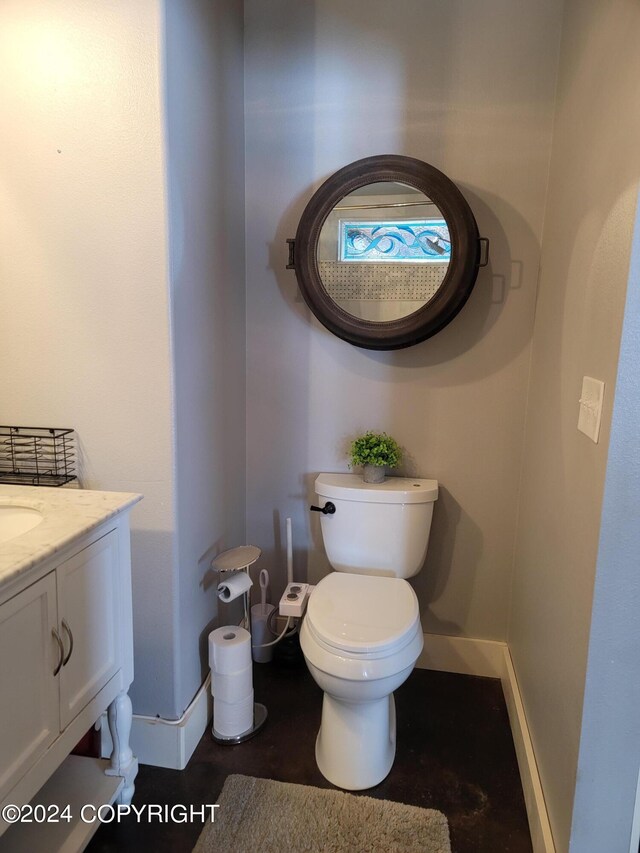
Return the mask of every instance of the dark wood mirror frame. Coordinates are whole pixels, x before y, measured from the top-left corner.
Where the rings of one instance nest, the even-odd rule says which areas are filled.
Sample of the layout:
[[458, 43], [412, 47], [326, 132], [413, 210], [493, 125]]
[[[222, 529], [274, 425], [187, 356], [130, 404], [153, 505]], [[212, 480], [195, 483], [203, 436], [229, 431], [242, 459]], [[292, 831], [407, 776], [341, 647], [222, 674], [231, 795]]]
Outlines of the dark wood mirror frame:
[[[479, 237], [477, 225], [471, 209], [456, 185], [438, 169], [417, 159], [398, 155], [380, 155], [362, 159], [343, 167], [326, 180], [314, 194], [302, 214], [294, 240], [289, 240], [289, 269], [294, 269], [301, 292], [308, 306], [322, 324], [336, 336], [358, 347], [375, 350], [389, 350], [409, 347], [434, 335], [452, 321], [467, 301], [476, 281], [479, 266], [485, 266], [488, 260], [488, 240]], [[428, 196], [438, 207], [448, 225], [451, 241], [451, 263], [435, 296], [415, 312], [397, 320], [378, 322], [359, 319], [343, 310], [329, 295], [322, 284], [317, 261], [317, 250], [321, 229], [328, 215], [345, 196], [366, 185], [386, 181], [393, 181], [411, 186]], [[481, 263], [481, 242], [486, 244], [485, 260]]]

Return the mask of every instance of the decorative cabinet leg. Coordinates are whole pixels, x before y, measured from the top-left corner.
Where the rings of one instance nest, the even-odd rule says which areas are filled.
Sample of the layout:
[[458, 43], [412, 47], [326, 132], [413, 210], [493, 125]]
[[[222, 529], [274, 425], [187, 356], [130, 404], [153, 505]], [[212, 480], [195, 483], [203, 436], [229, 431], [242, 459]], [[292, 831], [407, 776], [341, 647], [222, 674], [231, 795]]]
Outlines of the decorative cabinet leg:
[[131, 701], [127, 693], [122, 691], [108, 707], [108, 722], [113, 745], [113, 750], [110, 758], [111, 766], [105, 770], [105, 775], [118, 776], [124, 777], [124, 784], [118, 797], [117, 802], [124, 805], [130, 805], [135, 790], [134, 781], [138, 771], [138, 760], [134, 757], [129, 744], [129, 739], [132, 721], [132, 706]]

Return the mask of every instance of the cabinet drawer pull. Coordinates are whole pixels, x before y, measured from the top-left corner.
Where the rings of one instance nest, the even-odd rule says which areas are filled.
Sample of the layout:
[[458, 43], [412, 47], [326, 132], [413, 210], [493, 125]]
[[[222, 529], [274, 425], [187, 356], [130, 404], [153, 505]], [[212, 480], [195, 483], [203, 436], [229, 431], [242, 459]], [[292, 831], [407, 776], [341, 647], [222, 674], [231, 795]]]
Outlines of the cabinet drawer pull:
[[69, 648], [68, 652], [64, 658], [62, 662], [62, 666], [66, 666], [70, 658], [73, 651], [74, 645], [73, 635], [71, 630], [66, 620], [67, 619], [63, 619], [61, 624], [63, 629], [67, 632], [69, 639]]
[[52, 634], [56, 641], [58, 645], [59, 655], [59, 659], [57, 665], [53, 671], [53, 675], [56, 676], [59, 672], [61, 668], [63, 663], [64, 653], [64, 648], [62, 640], [56, 628], [52, 628]]

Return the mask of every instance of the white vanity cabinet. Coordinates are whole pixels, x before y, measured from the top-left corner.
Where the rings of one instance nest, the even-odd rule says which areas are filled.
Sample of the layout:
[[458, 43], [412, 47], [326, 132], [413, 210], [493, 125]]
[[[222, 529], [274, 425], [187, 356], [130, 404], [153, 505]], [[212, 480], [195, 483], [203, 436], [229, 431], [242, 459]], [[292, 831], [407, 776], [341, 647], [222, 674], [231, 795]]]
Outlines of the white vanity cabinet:
[[65, 562], [55, 570], [57, 586], [58, 618], [58, 630], [62, 645], [62, 664], [59, 674], [60, 700], [60, 725], [63, 730], [120, 668], [122, 663], [122, 652], [119, 647], [120, 631], [120, 616], [119, 612], [120, 590], [116, 531], [112, 531]]
[[60, 733], [59, 690], [58, 682], [53, 673], [57, 652], [52, 643], [52, 631], [56, 624], [56, 592], [55, 573], [51, 573], [15, 596], [0, 607], [0, 801], [13, 785], [15, 778], [34, 765]]
[[[99, 824], [87, 825], [80, 820], [81, 805], [131, 801], [138, 764], [127, 744], [131, 722], [131, 705], [127, 692], [133, 676], [130, 558], [128, 511], [136, 496], [128, 495], [129, 501], [121, 512], [111, 512], [109, 518], [3, 583], [0, 573], [0, 812], [8, 803], [19, 807], [38, 802], [50, 803], [52, 794], [57, 807], [71, 806], [72, 820], [49, 826], [17, 823], [11, 827], [0, 817], [1, 851], [40, 849], [70, 852], [82, 850]], [[114, 748], [110, 761], [69, 756], [73, 747], [107, 709]], [[74, 789], [81, 802], [71, 802]]]

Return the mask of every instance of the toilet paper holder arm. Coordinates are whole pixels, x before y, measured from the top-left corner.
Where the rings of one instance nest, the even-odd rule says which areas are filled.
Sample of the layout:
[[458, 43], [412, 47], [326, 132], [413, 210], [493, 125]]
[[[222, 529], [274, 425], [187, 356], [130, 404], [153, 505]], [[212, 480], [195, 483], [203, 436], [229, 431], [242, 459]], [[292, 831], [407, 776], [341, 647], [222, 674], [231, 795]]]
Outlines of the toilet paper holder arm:
[[[218, 587], [221, 581], [221, 576], [235, 573], [240, 571], [245, 572], [250, 580], [250, 568], [259, 558], [261, 554], [261, 549], [253, 545], [245, 545], [233, 548], [220, 553], [211, 562], [211, 567], [218, 572]], [[250, 591], [249, 589], [242, 595], [244, 606], [243, 626], [251, 633], [250, 604]]]
[[[243, 617], [239, 627], [243, 627], [251, 633], [250, 597], [251, 593], [250, 587], [243, 593], [241, 597], [243, 604]], [[218, 585], [223, 581], [225, 576], [233, 575], [244, 571], [250, 579], [250, 565], [241, 567], [233, 568], [218, 568]]]

